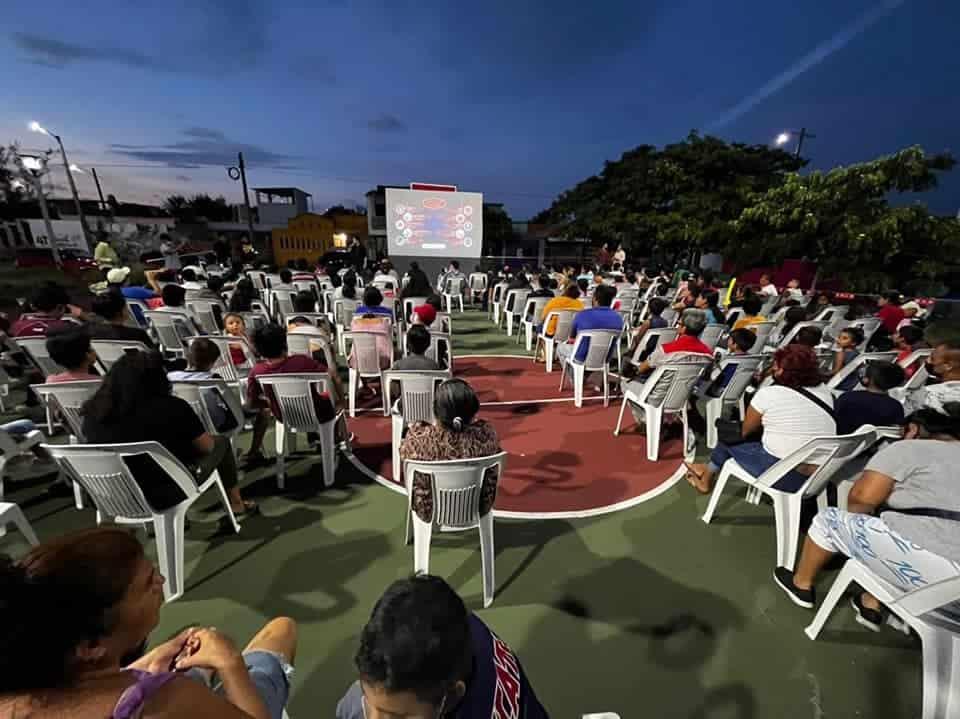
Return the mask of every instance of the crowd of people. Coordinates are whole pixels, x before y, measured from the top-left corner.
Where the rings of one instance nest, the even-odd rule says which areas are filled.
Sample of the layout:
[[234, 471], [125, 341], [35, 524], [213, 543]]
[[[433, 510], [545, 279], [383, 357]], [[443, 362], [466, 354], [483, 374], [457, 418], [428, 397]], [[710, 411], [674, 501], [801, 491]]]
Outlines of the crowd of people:
[[[954, 524], [960, 519], [960, 493], [948, 479], [950, 465], [960, 460], [960, 331], [925, 326], [920, 305], [890, 291], [877, 300], [875, 331], [853, 323], [872, 314], [852, 304], [837, 309], [825, 294], [804, 292], [796, 279], [778, 288], [767, 273], [755, 285], [723, 286], [709, 273], [633, 272], [621, 247], [601, 266], [464, 272], [453, 260], [433, 283], [415, 261], [402, 278], [388, 261], [362, 272], [350, 267], [338, 272], [300, 260], [283, 269], [228, 267], [214, 274], [199, 266], [152, 272], [143, 286], [131, 285], [132, 273], [103, 253], [107, 280], [84, 310], [57, 284], [40, 285], [23, 314], [2, 328], [9, 349], [21, 338], [44, 338], [49, 357], [64, 370], [41, 378], [46, 382], [100, 382], [81, 412], [84, 441], [97, 444], [156, 441], [194, 472], [198, 482], [217, 471], [240, 520], [260, 511], [242, 492], [239, 470], [269, 463], [262, 446], [272, 421], [282, 419], [282, 408], [258, 380], [271, 374], [327, 374], [330, 390], [312, 398], [319, 422], [336, 422], [339, 451], [350, 451], [342, 370], [360, 366], [355, 344], [340, 366], [333, 351], [339, 332], [372, 337], [380, 370], [449, 371], [452, 360], [432, 345], [436, 334], [450, 331], [442, 295], [474, 292], [484, 305], [516, 298], [505, 310], [522, 314], [531, 298], [542, 301], [527, 319], [547, 338], [559, 331], [555, 312], [574, 312], [569, 331], [555, 347], [560, 361], [583, 361], [589, 348], [577, 336], [595, 329], [625, 334], [629, 358], [617, 370], [623, 392], [635, 396], [660, 366], [697, 361], [705, 368], [690, 406], [691, 424], [703, 432], [696, 399], [720, 396], [733, 374], [716, 360], [757, 355], [769, 359], [752, 380], [747, 406], [734, 435], [724, 434], [705, 463], [687, 463], [687, 481], [698, 492], [709, 493], [723, 464], [731, 460], [757, 476], [814, 438], [849, 434], [866, 424], [903, 428], [903, 440], [870, 448], [854, 477], [847, 509], [832, 507], [814, 517], [795, 573], [778, 566], [774, 579], [793, 602], [813, 608], [816, 576], [836, 553], [864, 560], [880, 574], [896, 552], [903, 568], [893, 580], [905, 588], [937, 580], [960, 559]], [[295, 661], [296, 625], [292, 618], [272, 619], [242, 651], [214, 628], [192, 627], [145, 653], [146, 639], [159, 620], [163, 581], [129, 532], [105, 528], [54, 538], [19, 560], [0, 563], [0, 623], [13, 628], [0, 641], [0, 710], [7, 701], [14, 715], [139, 716], [282, 716]], [[494, 701], [508, 701], [518, 717], [547, 717], [517, 658], [440, 578], [424, 575], [394, 583], [380, 598], [363, 630], [356, 656], [358, 678], [336, 708], [338, 718], [492, 716]], [[496, 428], [480, 416], [480, 399], [468, 382], [450, 375], [435, 388], [434, 422], [410, 425], [398, 449], [402, 460], [447, 460], [486, 457], [502, 451]], [[244, 372], [242, 403], [252, 439], [241, 463], [226, 437], [205, 427], [192, 407], [171, 392], [176, 382], [216, 379], [224, 361]], [[183, 501], [183, 494], [148, 457], [132, 457], [132, 474], [152, 507], [160, 512]], [[134, 319], [133, 302], [183, 318], [191, 339], [172, 348]], [[432, 478], [416, 473], [411, 488], [411, 510], [425, 522], [433, 520]], [[143, 345], [104, 368], [93, 349], [97, 339], [118, 339]], [[879, 629], [885, 610], [874, 597], [863, 593], [853, 600], [859, 622]], [[895, 361], [870, 361], [834, 387], [827, 383], [867, 351], [896, 351]], [[777, 490], [798, 491], [818, 465], [817, 456], [780, 479]], [[217, 304], [218, 335], [212, 337], [190, 305], [199, 299]], [[233, 419], [221, 396], [204, 395], [208, 415], [218, 429]], [[499, 477], [491, 470], [482, 478], [480, 516], [493, 510]], [[36, 380], [37, 367], [16, 350], [8, 354], [11, 373]], [[890, 394], [921, 370], [931, 380], [900, 400]], [[266, 289], [289, 297], [293, 312], [271, 312]], [[308, 335], [308, 352], [290, 352], [292, 335]], [[842, 322], [816, 320], [832, 306]], [[674, 328], [677, 336], [661, 343], [657, 331]], [[20, 434], [31, 422], [0, 428]], [[263, 321], [250, 328], [247, 321], [259, 312]], [[496, 694], [507, 677], [507, 697]], [[372, 380], [365, 391], [384, 391]]]

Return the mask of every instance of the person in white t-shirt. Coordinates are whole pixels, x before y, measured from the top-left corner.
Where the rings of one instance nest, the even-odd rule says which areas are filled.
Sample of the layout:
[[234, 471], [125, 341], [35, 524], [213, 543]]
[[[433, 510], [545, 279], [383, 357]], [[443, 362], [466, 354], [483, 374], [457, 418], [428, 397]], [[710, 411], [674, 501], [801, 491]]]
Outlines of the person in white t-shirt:
[[787, 301], [791, 300], [802, 303], [804, 298], [804, 293], [800, 286], [799, 280], [794, 278], [789, 281], [784, 291], [784, 296]]
[[[790, 344], [774, 353], [773, 372], [775, 384], [757, 391], [746, 413], [741, 432], [744, 441], [734, 445], [718, 444], [711, 454], [709, 464], [685, 463], [688, 470], [687, 481], [704, 495], [712, 490], [714, 478], [728, 459], [733, 458], [747, 471], [758, 476], [815, 437], [836, 435], [836, 424], [833, 412], [833, 395], [822, 382], [816, 355], [812, 349], [803, 345]], [[806, 481], [808, 474], [794, 470], [777, 482], [774, 488], [793, 492]], [[752, 441], [748, 438], [762, 428], [763, 433], [761, 441]]]
[[776, 287], [772, 282], [769, 274], [765, 273], [761, 275], [759, 283], [760, 287], [760, 294], [766, 296], [779, 296], [779, 292]]

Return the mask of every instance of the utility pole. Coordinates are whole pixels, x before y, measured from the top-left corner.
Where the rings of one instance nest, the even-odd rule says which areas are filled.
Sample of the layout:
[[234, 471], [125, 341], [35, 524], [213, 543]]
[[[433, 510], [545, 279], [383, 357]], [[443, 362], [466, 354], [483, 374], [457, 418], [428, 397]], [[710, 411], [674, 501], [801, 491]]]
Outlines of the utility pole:
[[95, 183], [98, 194], [101, 207], [102, 210], [106, 210], [107, 206], [104, 197], [99, 179], [95, 168], [91, 168], [91, 172]]
[[86, 223], [86, 220], [71, 169], [61, 137], [55, 133], [50, 133], [58, 143], [64, 167], [72, 194], [80, 223], [83, 235], [89, 249], [92, 253], [94, 248], [91, 239], [90, 233]]
[[[802, 147], [805, 139], [808, 135], [807, 131], [805, 127], [801, 127], [798, 136], [798, 140], [796, 149], [795, 154], [796, 159], [800, 159]], [[813, 138], [816, 136], [811, 134], [810, 133], [809, 137]]]
[[245, 165], [242, 151], [238, 153], [238, 166], [227, 168], [228, 176], [235, 181], [239, 179], [242, 183], [243, 198], [246, 211], [249, 237], [249, 241], [252, 247], [254, 244], [254, 225], [251, 207], [249, 202], [248, 189], [245, 171]]
[[62, 266], [62, 262], [57, 244], [57, 239], [55, 235], [42, 185], [42, 176], [46, 170], [46, 159], [41, 156], [28, 155], [24, 156], [17, 154], [16, 159], [17, 163], [21, 169], [21, 174], [29, 179], [32, 184], [37, 195], [48, 238], [53, 260], [58, 268]]

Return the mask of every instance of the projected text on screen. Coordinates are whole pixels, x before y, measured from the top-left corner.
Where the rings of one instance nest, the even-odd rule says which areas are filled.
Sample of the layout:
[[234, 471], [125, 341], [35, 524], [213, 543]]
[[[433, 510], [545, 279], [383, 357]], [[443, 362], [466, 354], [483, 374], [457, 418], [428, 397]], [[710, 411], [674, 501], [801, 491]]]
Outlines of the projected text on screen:
[[386, 188], [386, 220], [389, 251], [391, 255], [480, 258], [482, 244], [482, 193], [452, 192], [436, 192]]

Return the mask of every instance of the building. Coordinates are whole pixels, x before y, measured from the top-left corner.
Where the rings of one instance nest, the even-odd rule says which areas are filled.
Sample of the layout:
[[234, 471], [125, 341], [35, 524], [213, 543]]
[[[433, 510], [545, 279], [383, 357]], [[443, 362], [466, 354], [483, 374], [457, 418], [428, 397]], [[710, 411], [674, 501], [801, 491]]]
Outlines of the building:
[[285, 227], [290, 220], [312, 211], [311, 194], [294, 187], [263, 187], [252, 188], [255, 195], [259, 223], [263, 225]]
[[361, 215], [339, 211], [332, 211], [321, 215], [310, 212], [303, 213], [291, 218], [285, 227], [272, 230], [272, 245], [274, 261], [281, 266], [290, 260], [305, 259], [313, 263], [321, 256], [335, 247], [346, 247], [350, 238], [355, 237], [366, 246], [368, 239], [368, 229], [367, 218]]
[[367, 224], [369, 241], [368, 246], [368, 256], [387, 255], [386, 208], [385, 190], [389, 188], [400, 189], [410, 189], [406, 186], [392, 185], [379, 185], [366, 193], [367, 207]]

